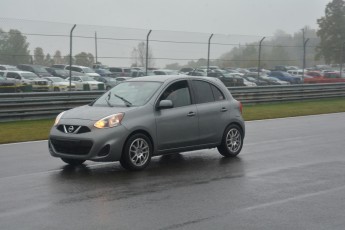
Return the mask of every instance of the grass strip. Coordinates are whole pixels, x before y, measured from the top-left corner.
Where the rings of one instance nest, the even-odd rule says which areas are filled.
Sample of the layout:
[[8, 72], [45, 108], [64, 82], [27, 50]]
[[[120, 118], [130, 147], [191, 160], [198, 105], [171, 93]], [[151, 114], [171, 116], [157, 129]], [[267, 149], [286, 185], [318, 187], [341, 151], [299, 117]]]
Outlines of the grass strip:
[[[289, 117], [309, 115], [323, 114], [341, 112], [345, 112], [345, 98], [336, 99], [327, 99], [306, 101], [264, 104], [250, 105], [244, 105], [243, 110], [243, 116], [246, 121], [267, 119]], [[48, 137], [50, 129], [54, 122], [54, 119], [47, 119], [45, 120], [19, 121], [11, 122], [6, 122], [0, 123], [0, 144], [17, 142], [41, 140], [46, 140]]]

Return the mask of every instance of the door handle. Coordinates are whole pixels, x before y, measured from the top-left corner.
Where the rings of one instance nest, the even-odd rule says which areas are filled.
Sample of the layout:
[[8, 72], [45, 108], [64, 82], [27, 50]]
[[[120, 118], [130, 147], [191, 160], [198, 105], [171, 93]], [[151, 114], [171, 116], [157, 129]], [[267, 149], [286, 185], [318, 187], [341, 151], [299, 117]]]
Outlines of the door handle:
[[195, 112], [194, 112], [190, 112], [186, 115], [190, 117], [197, 115], [196, 114]]
[[224, 107], [219, 111], [224, 112], [226, 112], [228, 110]]

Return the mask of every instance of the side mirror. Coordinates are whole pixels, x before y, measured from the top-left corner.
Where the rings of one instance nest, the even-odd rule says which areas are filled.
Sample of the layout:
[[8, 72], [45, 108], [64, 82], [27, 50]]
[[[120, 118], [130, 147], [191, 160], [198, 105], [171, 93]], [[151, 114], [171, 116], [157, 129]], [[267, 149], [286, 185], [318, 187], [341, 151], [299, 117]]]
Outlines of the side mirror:
[[170, 100], [161, 100], [158, 105], [157, 108], [158, 110], [165, 109], [173, 108], [173, 102]]

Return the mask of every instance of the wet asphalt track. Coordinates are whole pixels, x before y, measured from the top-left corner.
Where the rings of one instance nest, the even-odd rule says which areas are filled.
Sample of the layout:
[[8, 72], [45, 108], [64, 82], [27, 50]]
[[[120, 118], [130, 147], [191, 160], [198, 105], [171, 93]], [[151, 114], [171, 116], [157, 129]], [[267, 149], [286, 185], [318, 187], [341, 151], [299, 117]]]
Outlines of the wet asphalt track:
[[345, 113], [327, 115], [271, 120], [247, 122], [247, 134], [242, 152], [236, 159], [225, 159], [214, 149], [153, 158], [151, 165], [147, 170], [134, 173], [123, 170], [118, 163], [97, 163], [87, 162], [84, 167], [74, 168], [66, 166], [58, 159], [50, 157], [47, 150], [47, 142], [34, 142], [0, 146], [0, 230], [38, 229], [104, 230], [125, 229], [131, 230], [138, 229], [197, 229], [260, 229], [265, 230], [288, 229], [323, 229], [328, 230], [345, 229]]

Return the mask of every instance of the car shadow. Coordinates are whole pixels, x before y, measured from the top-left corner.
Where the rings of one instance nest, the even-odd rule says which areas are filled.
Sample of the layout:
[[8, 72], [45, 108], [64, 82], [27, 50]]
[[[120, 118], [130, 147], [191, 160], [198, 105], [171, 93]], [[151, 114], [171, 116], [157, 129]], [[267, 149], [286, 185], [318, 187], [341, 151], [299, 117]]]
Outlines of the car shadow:
[[197, 186], [201, 184], [208, 184], [223, 180], [234, 180], [245, 176], [245, 163], [240, 157], [229, 158], [225, 158], [211, 150], [205, 150], [179, 154], [171, 154], [152, 158], [150, 165], [144, 171], [134, 172], [128, 171], [123, 169], [118, 162], [102, 164], [85, 164], [75, 167], [67, 165], [63, 166], [61, 171], [54, 173], [50, 175], [52, 192], [57, 194], [58, 202], [66, 203], [80, 201], [90, 199], [117, 200], [137, 195], [168, 190], [180, 187], [191, 186]]

